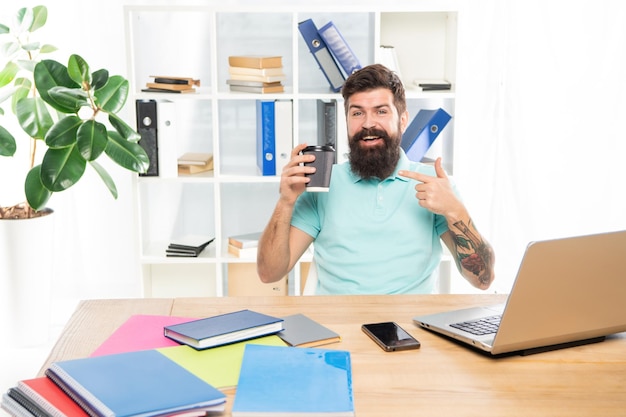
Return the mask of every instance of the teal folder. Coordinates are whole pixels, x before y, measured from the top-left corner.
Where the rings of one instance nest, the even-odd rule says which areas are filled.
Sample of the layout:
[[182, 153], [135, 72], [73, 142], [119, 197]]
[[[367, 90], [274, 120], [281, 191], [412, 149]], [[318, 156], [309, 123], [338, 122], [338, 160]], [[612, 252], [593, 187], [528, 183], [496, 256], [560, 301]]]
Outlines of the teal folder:
[[245, 348], [237, 390], [232, 410], [232, 417], [255, 416], [293, 416], [319, 415], [339, 417], [354, 415], [350, 353], [346, 351], [311, 348], [278, 347], [249, 344]]

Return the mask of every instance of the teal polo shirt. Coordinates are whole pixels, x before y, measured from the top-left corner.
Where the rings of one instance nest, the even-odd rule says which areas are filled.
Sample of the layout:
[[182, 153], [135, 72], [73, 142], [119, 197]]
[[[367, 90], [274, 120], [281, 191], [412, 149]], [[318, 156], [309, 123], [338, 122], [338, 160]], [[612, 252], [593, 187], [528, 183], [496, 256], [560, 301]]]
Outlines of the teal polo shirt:
[[409, 161], [403, 150], [394, 174], [381, 181], [376, 179], [362, 179], [351, 172], [349, 162], [333, 166], [329, 192], [305, 192], [297, 199], [291, 224], [314, 238], [314, 256], [318, 271], [318, 281], [317, 294], [380, 294], [431, 293], [434, 285], [432, 274], [440, 262], [442, 250], [440, 236], [449, 229], [445, 218], [421, 207], [416, 198], [415, 181], [396, 175], [400, 169], [416, 171], [435, 176], [434, 166]]

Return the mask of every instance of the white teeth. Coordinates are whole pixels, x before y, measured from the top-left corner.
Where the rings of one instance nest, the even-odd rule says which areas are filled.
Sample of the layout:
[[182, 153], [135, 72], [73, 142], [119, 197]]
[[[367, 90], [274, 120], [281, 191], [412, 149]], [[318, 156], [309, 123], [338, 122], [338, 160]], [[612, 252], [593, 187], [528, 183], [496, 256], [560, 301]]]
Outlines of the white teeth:
[[364, 140], [373, 140], [378, 138], [375, 136], [367, 136], [362, 139]]

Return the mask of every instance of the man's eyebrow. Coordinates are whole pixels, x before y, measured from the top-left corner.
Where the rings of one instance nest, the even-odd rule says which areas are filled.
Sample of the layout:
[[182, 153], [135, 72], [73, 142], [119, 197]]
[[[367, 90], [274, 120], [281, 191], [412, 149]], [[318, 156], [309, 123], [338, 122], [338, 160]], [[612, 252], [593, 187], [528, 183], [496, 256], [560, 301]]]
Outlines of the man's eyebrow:
[[[379, 110], [383, 108], [391, 108], [391, 106], [390, 105], [385, 103], [386, 104], [375, 105], [370, 107], [377, 110]], [[352, 103], [349, 107], [349, 109], [354, 109], [363, 110], [364, 108], [364, 107], [359, 105], [353, 104]]]

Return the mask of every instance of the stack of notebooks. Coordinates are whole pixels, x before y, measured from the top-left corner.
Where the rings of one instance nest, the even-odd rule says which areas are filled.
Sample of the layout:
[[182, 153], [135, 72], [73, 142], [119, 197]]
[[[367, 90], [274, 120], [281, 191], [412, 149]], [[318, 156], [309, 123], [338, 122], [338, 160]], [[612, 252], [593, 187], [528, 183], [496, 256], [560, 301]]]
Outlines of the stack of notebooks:
[[213, 155], [210, 153], [188, 152], [179, 157], [177, 161], [178, 167], [178, 174], [181, 175], [194, 174], [213, 170]]
[[154, 81], [146, 83], [146, 88], [141, 90], [145, 92], [186, 93], [193, 93], [196, 91], [195, 87], [200, 87], [200, 80], [189, 77], [161, 76], [151, 76]]
[[[132, 416], [151, 417], [171, 415], [199, 417], [213, 411], [222, 412], [225, 408], [226, 396], [222, 391], [237, 388], [232, 415], [309, 415], [354, 416], [351, 386], [351, 369], [349, 352], [319, 349], [310, 347], [340, 341], [340, 335], [302, 314], [280, 318], [249, 310], [241, 310], [200, 319], [154, 315], [133, 315], [117, 329], [88, 357], [54, 362], [45, 372], [45, 376], [20, 381], [3, 395], [1, 407], [11, 415], [17, 417], [71, 416], [75, 417], [98, 416]], [[191, 340], [208, 341], [211, 346], [197, 347]], [[175, 333], [188, 338], [175, 341], [172, 337]], [[289, 401], [285, 401], [284, 392], [289, 392]]]
[[187, 235], [173, 240], [168, 246], [166, 250], [166, 257], [196, 257], [215, 239], [205, 236], [207, 235]]
[[229, 56], [229, 78], [227, 82], [231, 91], [258, 93], [279, 93], [284, 91], [284, 87], [282, 83], [286, 78], [283, 71], [282, 56], [243, 55], [241, 56]]

